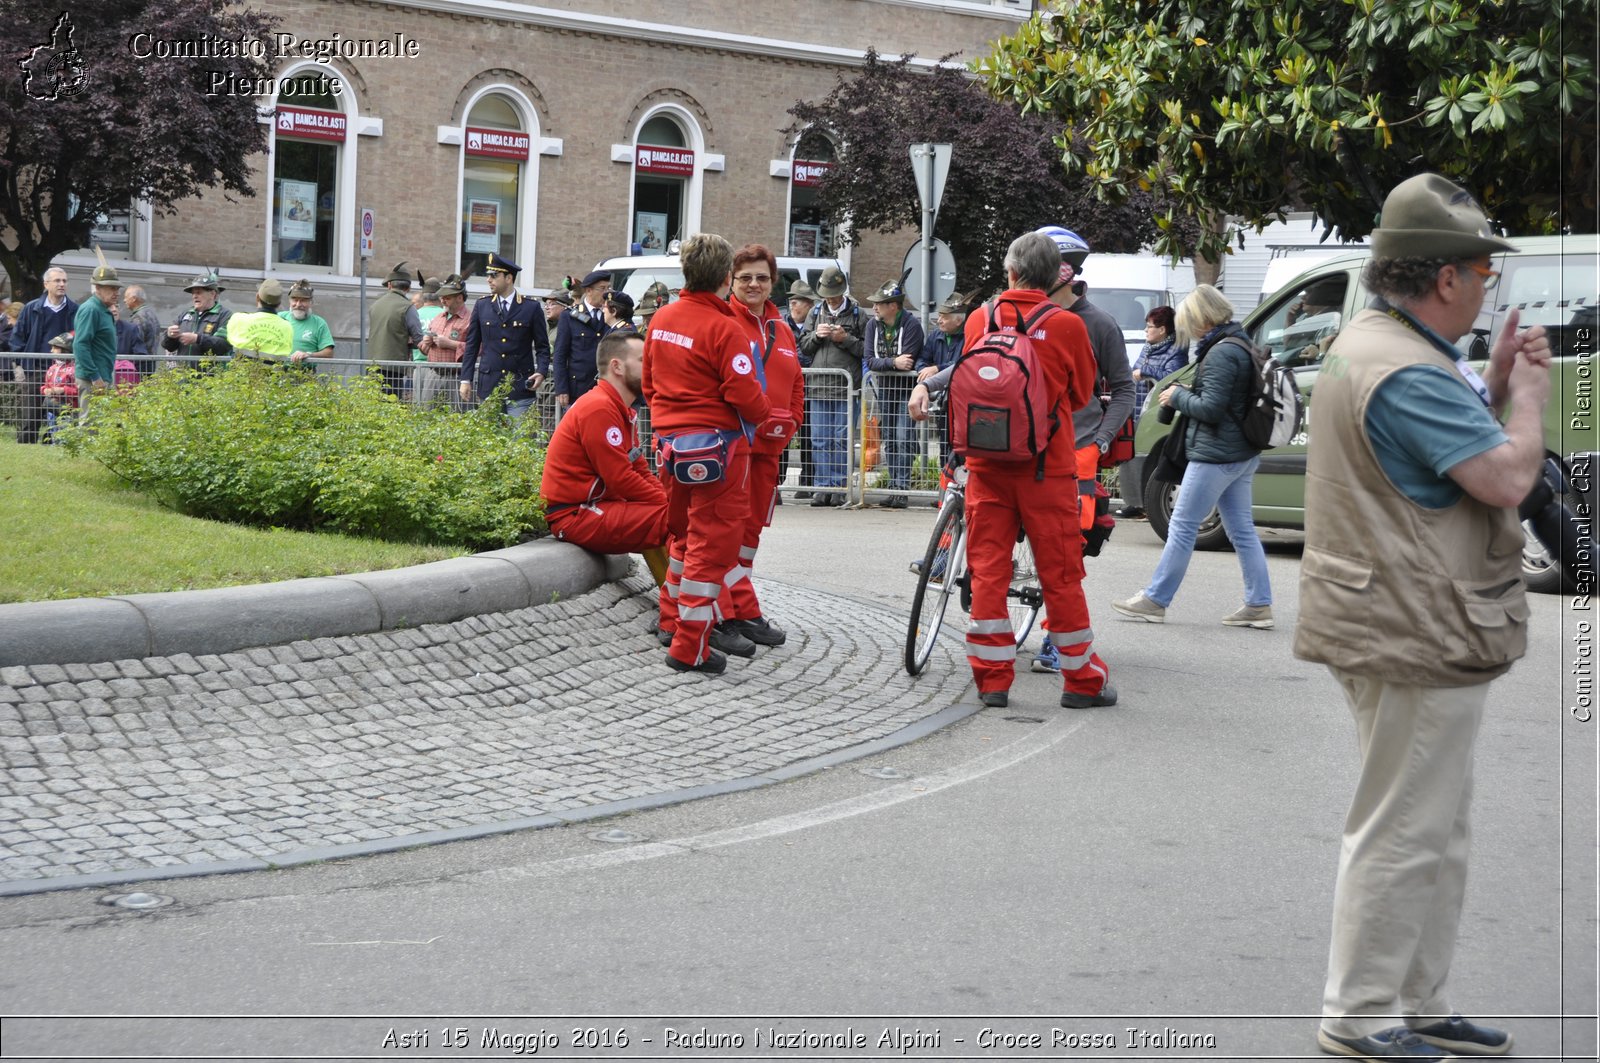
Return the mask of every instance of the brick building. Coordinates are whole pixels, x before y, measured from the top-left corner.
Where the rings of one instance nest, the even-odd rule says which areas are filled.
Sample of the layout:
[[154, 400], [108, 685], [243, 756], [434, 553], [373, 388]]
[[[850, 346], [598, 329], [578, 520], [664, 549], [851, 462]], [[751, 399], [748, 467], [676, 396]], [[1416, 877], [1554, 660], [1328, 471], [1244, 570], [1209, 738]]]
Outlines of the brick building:
[[[268, 151], [257, 160], [254, 198], [203, 195], [167, 218], [138, 211], [108, 219], [99, 239], [128, 281], [144, 283], [164, 321], [188, 301], [180, 288], [203, 265], [221, 268], [231, 306], [246, 306], [260, 277], [312, 278], [320, 309], [343, 339], [357, 335], [358, 231], [363, 207], [375, 211], [373, 284], [401, 259], [435, 276], [474, 266], [492, 249], [523, 264], [522, 290], [543, 291], [640, 242], [650, 249], [699, 229], [766, 243], [780, 253], [837, 256], [861, 293], [895, 275], [914, 234], [842, 240], [811, 207], [809, 183], [835, 150], [821, 132], [785, 137], [794, 101], [820, 98], [858, 66], [869, 44], [886, 57], [914, 52], [923, 62], [952, 51], [970, 59], [1027, 17], [1028, 0], [810, 0], [800, 5], [737, 5], [718, 0], [547, 0], [539, 6], [490, 0], [284, 0], [271, 6], [298, 53], [279, 63], [272, 92], [259, 95], [264, 121], [274, 125]], [[93, 255], [68, 256], [74, 293], [85, 286]], [[144, 41], [152, 61], [205, 63], [205, 59], [159, 58], [161, 42]]]

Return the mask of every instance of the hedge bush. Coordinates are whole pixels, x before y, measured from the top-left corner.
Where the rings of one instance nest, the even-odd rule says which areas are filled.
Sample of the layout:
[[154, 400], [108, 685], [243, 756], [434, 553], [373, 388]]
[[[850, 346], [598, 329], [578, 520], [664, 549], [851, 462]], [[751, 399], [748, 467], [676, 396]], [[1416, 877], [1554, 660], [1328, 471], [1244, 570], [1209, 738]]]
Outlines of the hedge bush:
[[536, 537], [546, 531], [538, 491], [544, 456], [533, 415], [512, 428], [492, 400], [466, 415], [439, 408], [416, 408], [383, 392], [377, 370], [353, 381], [241, 358], [204, 372], [182, 367], [158, 372], [126, 394], [97, 398], [86, 422], [61, 433], [64, 445], [89, 456], [171, 508], [193, 516], [262, 526], [335, 531], [396, 541], [458, 544], [474, 549], [498, 548]]

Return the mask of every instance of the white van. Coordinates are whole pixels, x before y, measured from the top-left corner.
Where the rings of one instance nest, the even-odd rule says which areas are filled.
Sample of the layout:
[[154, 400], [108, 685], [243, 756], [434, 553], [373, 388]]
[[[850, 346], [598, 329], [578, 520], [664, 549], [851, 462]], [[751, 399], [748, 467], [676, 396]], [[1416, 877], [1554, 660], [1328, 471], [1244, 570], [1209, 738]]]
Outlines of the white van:
[[[678, 255], [623, 256], [605, 259], [594, 267], [612, 273], [612, 288], [626, 293], [637, 303], [652, 284], [661, 280], [672, 292], [677, 292], [683, 285], [683, 276]], [[777, 257], [778, 277], [773, 286], [773, 301], [783, 308], [790, 287], [795, 280], [803, 278], [814, 290], [824, 269], [840, 265], [835, 259], [827, 258]]]
[[1130, 365], [1137, 360], [1145, 342], [1145, 315], [1154, 308], [1165, 305], [1174, 307], [1195, 286], [1193, 265], [1187, 258], [1175, 265], [1158, 255], [1097, 254], [1091, 253], [1085, 261], [1082, 273], [1089, 301], [1112, 315], [1122, 329]]

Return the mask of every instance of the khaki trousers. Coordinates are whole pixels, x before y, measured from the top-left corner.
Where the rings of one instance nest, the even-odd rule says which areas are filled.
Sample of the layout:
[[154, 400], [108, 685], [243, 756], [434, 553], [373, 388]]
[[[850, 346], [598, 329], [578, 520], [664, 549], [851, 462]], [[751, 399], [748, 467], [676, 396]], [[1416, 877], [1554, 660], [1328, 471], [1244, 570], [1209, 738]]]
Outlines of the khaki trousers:
[[1323, 1005], [1322, 1028], [1336, 1036], [1361, 1037], [1402, 1024], [1420, 1026], [1452, 1013], [1445, 990], [1465, 891], [1474, 744], [1484, 711], [1489, 684], [1458, 688], [1433, 688], [1393, 684], [1330, 667], [1342, 687], [1356, 724], [1361, 757], [1359, 781], [1345, 824], [1335, 893], [1331, 947]]

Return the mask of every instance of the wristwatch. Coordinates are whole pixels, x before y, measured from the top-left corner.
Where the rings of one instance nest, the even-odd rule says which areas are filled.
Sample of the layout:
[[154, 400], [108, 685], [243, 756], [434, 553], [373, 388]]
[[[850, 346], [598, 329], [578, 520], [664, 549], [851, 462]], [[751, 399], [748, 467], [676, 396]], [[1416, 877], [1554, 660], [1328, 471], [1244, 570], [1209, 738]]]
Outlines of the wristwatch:
[[1099, 451], [1102, 455], [1108, 453], [1111, 441], [1107, 440], [1097, 443]]

